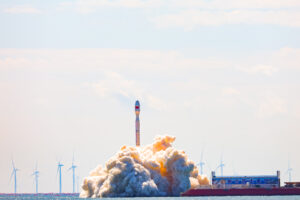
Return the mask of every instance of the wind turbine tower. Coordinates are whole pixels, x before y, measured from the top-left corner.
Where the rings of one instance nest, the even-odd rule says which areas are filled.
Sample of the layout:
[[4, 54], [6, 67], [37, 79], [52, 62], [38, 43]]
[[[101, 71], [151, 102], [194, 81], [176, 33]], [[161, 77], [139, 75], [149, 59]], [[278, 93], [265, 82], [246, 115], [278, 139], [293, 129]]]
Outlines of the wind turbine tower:
[[71, 170], [72, 168], [73, 178], [73, 193], [75, 193], [75, 182], [76, 184], [75, 175], [75, 170], [77, 167], [78, 166], [74, 165], [74, 155], [73, 153], [72, 166], [68, 169]]
[[37, 165], [36, 163], [36, 167], [32, 175], [33, 176], [34, 176], [35, 183], [36, 189], [36, 193], [38, 193], [38, 185], [39, 171], [37, 169]]
[[59, 160], [58, 164], [57, 173], [59, 173], [59, 193], [63, 192], [62, 191], [62, 177], [61, 168], [64, 166]]
[[19, 169], [15, 168], [15, 165], [13, 159], [12, 162], [13, 169], [10, 179], [11, 180], [14, 175], [14, 193], [17, 193], [17, 171], [19, 171]]

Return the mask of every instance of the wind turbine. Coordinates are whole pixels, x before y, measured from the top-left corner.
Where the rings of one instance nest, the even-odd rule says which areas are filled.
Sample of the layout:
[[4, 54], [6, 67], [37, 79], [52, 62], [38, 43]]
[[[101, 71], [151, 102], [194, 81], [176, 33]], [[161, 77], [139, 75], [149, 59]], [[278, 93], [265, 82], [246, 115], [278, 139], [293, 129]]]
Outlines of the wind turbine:
[[12, 164], [13, 168], [12, 175], [11, 173], [10, 180], [11, 180], [14, 175], [14, 193], [17, 193], [17, 173], [16, 172], [20, 170], [16, 168], [15, 169], [15, 165], [13, 160], [12, 159]]
[[32, 175], [33, 177], [34, 175], [34, 179], [36, 188], [36, 193], [38, 193], [38, 185], [39, 171], [37, 169], [37, 164], [36, 162], [36, 166], [34, 171]]
[[203, 172], [203, 167], [205, 164], [203, 161], [203, 149], [201, 153], [201, 157], [200, 161], [197, 165], [201, 166], [200, 167], [200, 173], [202, 176]]
[[286, 172], [287, 173], [288, 173], [289, 177], [289, 181], [290, 183], [292, 178], [291, 173], [293, 169], [290, 167], [290, 161], [288, 161], [288, 168]]
[[223, 161], [223, 155], [221, 155], [220, 165], [217, 166], [216, 171], [219, 167], [220, 168], [221, 174], [222, 177], [223, 175], [223, 169], [225, 165], [225, 163]]
[[73, 155], [72, 162], [72, 166], [67, 170], [71, 170], [72, 168], [73, 178], [73, 193], [75, 193], [75, 181], [76, 183], [75, 178], [75, 170], [77, 167], [78, 166], [74, 165], [74, 153]]
[[62, 191], [62, 176], [61, 169], [64, 165], [59, 161], [58, 163], [57, 174], [59, 173], [59, 193], [63, 192]]

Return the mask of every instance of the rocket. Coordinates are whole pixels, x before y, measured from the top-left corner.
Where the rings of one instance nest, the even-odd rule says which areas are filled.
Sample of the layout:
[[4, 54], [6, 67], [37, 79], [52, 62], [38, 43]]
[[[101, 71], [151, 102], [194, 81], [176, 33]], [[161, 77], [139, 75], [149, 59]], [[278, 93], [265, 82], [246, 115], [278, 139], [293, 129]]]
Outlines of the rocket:
[[135, 124], [136, 128], [136, 146], [140, 146], [140, 123], [139, 119], [140, 109], [140, 104], [138, 100], [135, 103], [135, 108], [136, 120]]

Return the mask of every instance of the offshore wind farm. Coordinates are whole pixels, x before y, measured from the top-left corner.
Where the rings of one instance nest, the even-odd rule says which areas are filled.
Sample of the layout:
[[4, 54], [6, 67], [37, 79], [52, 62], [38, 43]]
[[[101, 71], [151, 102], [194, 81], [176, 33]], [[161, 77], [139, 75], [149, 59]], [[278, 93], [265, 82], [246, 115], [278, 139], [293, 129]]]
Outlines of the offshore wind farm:
[[[63, 178], [63, 174], [62, 167], [64, 166], [62, 162], [60, 160], [57, 164], [57, 171], [56, 175], [57, 179], [58, 191], [53, 191], [52, 193], [62, 194], [63, 193], [70, 194], [74, 193], [73, 194], [78, 196], [79, 192], [80, 183], [79, 182], [79, 176], [77, 175], [76, 174], [75, 170], [78, 166], [75, 165], [74, 155], [73, 153], [72, 164], [68, 170], [68, 171], [72, 170], [72, 185], [73, 189], [72, 192], [63, 192], [62, 185]], [[12, 172], [10, 178], [10, 183], [13, 183], [13, 193], [15, 194], [19, 194], [17, 193], [23, 194], [22, 192], [18, 192], [18, 186], [20, 186], [20, 182], [18, 182], [17, 173], [17, 172], [21, 170], [17, 168], [16, 169], [14, 160], [12, 160]], [[38, 163], [36, 163], [35, 167], [32, 174], [31, 173], [31, 177], [33, 177], [34, 182], [33, 180], [35, 191], [33, 192], [28, 192], [34, 194], [39, 194], [39, 184], [40, 172], [38, 169]], [[49, 172], [45, 172], [43, 173], [47, 173]]]

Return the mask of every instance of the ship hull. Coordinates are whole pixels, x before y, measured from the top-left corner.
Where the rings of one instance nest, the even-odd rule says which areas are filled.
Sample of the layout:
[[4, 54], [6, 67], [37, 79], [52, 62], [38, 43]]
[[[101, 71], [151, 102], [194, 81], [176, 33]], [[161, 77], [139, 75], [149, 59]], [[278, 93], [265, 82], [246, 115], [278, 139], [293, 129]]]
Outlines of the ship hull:
[[300, 195], [300, 188], [274, 188], [270, 189], [258, 188], [245, 188], [243, 189], [191, 189], [181, 194], [181, 196], [267, 196], [286, 195]]

